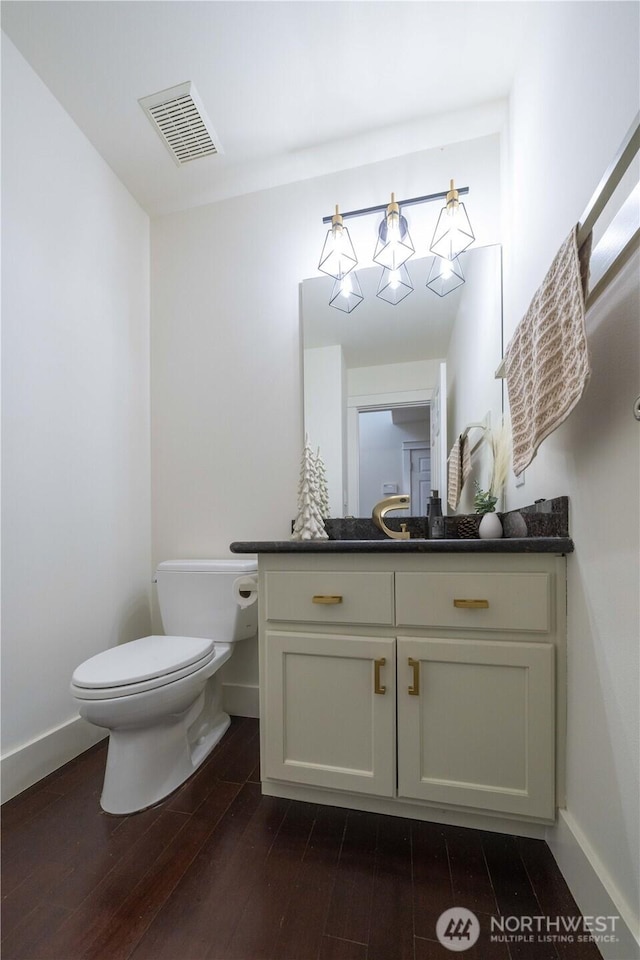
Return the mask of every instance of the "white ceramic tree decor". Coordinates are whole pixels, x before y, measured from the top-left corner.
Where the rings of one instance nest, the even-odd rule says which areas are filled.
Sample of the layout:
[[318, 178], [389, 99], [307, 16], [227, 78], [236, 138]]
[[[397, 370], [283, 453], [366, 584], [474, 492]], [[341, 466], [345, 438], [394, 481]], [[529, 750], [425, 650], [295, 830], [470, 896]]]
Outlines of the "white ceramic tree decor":
[[316, 474], [317, 478], [320, 513], [323, 518], [327, 518], [330, 516], [329, 509], [329, 503], [328, 486], [326, 474], [326, 468], [323, 459], [320, 454], [320, 449], [318, 446], [315, 458]]
[[312, 450], [307, 437], [302, 455], [300, 477], [298, 492], [298, 512], [291, 539], [300, 541], [309, 540], [324, 540], [328, 538], [323, 522], [316, 457]]

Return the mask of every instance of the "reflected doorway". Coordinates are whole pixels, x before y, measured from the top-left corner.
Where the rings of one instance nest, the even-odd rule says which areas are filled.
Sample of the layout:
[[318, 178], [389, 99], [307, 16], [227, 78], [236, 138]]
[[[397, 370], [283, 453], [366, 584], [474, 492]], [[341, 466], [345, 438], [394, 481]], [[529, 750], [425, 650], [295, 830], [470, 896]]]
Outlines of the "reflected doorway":
[[[382, 499], [393, 494], [407, 493], [411, 495], [410, 516], [425, 516], [431, 485], [430, 409], [428, 402], [413, 405], [403, 404], [372, 409], [358, 409], [358, 488], [359, 516], [370, 516], [374, 506]], [[403, 511], [391, 512], [388, 516], [403, 516]]]

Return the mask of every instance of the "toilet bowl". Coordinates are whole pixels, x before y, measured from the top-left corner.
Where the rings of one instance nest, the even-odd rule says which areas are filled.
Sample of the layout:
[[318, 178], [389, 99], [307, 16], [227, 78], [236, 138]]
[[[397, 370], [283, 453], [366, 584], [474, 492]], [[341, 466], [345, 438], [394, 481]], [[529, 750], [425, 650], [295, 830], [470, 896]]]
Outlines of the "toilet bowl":
[[159, 565], [156, 574], [161, 615], [165, 628], [183, 627], [185, 633], [142, 637], [98, 654], [83, 663], [74, 671], [70, 689], [81, 717], [110, 731], [110, 736], [101, 807], [111, 814], [129, 814], [156, 804], [178, 788], [196, 770], [227, 730], [231, 719], [222, 708], [218, 669], [231, 657], [235, 641], [256, 635], [257, 627], [257, 603], [239, 605], [238, 586], [252, 587], [257, 569], [255, 561], [224, 560], [220, 561], [168, 561]]

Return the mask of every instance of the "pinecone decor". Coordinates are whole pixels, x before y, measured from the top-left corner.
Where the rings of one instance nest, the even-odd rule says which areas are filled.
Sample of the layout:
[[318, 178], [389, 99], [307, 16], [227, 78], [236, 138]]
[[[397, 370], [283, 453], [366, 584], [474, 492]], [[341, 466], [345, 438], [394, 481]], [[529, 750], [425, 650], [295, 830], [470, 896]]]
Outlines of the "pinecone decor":
[[477, 515], [465, 515], [458, 520], [457, 527], [457, 533], [459, 538], [466, 539], [471, 539], [478, 538], [479, 516]]

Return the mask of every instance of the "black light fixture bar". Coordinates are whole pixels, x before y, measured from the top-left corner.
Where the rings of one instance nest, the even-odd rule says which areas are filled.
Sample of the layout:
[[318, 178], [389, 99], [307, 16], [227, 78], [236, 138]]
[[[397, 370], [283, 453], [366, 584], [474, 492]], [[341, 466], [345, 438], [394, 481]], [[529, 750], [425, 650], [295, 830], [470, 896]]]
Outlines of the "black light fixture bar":
[[[440, 200], [445, 200], [449, 191], [445, 191], [400, 201], [397, 201], [401, 208], [413, 205]], [[388, 202], [384, 204], [341, 213], [343, 219], [358, 217], [387, 211]], [[466, 195], [470, 192], [468, 187], [456, 188], [459, 195]], [[322, 221], [325, 224], [331, 223], [333, 214], [323, 218]]]

